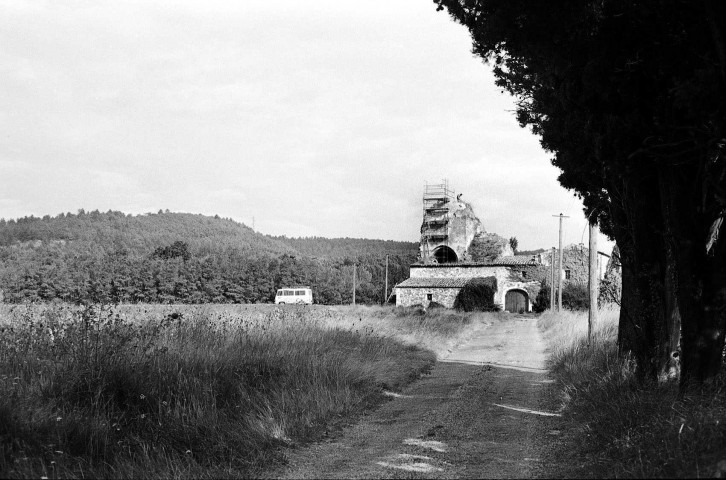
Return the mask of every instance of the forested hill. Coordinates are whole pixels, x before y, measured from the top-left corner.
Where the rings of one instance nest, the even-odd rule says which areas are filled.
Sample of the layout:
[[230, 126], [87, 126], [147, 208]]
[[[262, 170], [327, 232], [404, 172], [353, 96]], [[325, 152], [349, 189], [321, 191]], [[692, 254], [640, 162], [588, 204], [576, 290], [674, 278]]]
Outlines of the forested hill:
[[314, 258], [338, 259], [355, 258], [366, 255], [394, 254], [403, 255], [418, 254], [419, 243], [384, 240], [380, 240], [349, 238], [335, 238], [331, 239], [320, 237], [289, 238], [284, 237], [269, 237], [290, 247], [300, 254]]
[[26, 217], [15, 220], [0, 220], [0, 287], [6, 302], [42, 301], [54, 300], [81, 301], [191, 303], [216, 302], [263, 302], [272, 300], [276, 289], [282, 286], [305, 284], [313, 286], [316, 301], [322, 303], [345, 303], [352, 297], [352, 264], [358, 263], [357, 301], [371, 303], [382, 302], [385, 256], [389, 254], [389, 286], [408, 277], [408, 265], [417, 259], [418, 247], [417, 243], [345, 238], [334, 239], [274, 237], [257, 233], [245, 225], [230, 219], [191, 214], [162, 212], [156, 214], [132, 215], [111, 211], [105, 213], [80, 211], [76, 214], [63, 214], [53, 217]]
[[6, 246], [39, 240], [46, 243], [59, 240], [89, 242], [106, 251], [124, 249], [134, 253], [140, 253], [181, 240], [197, 251], [216, 250], [232, 247], [242, 249], [253, 248], [258, 251], [276, 254], [296, 254], [293, 248], [271, 237], [259, 234], [243, 224], [232, 220], [195, 214], [161, 212], [156, 214], [130, 215], [114, 211], [103, 213], [96, 211], [87, 213], [80, 209], [78, 214], [61, 214], [55, 217], [46, 216], [41, 218], [31, 216], [9, 221], [0, 220], [0, 245]]

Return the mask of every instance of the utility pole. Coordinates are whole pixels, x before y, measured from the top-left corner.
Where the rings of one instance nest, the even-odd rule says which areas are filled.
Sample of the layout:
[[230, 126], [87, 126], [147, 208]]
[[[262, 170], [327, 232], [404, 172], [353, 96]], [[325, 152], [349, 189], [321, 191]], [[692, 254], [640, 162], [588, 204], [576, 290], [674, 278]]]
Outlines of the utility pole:
[[356, 264], [353, 264], [353, 280], [352, 299], [352, 305], [356, 305]]
[[564, 216], [561, 212], [559, 215], [555, 215], [552, 217], [559, 217], [559, 255], [558, 270], [557, 274], [558, 276], [558, 306], [557, 311], [560, 312], [562, 308], [562, 275], [563, 271], [562, 267], [563, 259], [562, 238], [562, 234], [563, 218], [569, 218], [569, 216]]
[[383, 300], [383, 304], [385, 305], [387, 301], [388, 280], [388, 272], [389, 260], [389, 256], [387, 253], [386, 257], [385, 272], [385, 282]]
[[552, 247], [551, 252], [551, 257], [550, 280], [550, 310], [554, 311], [555, 307], [555, 264], [556, 266], [555, 257], [555, 249], [556, 248]]
[[596, 223], [589, 223], [589, 280], [588, 284], [589, 292], [589, 305], [588, 328], [588, 345], [591, 345], [592, 330], [593, 326], [597, 321], [597, 310], [599, 274], [597, 245], [598, 227]]

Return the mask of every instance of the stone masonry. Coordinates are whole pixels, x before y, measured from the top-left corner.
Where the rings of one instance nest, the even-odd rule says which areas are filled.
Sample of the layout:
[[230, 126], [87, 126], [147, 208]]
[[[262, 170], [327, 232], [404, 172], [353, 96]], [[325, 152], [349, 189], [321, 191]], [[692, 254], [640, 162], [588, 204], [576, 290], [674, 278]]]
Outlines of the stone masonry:
[[[399, 288], [397, 295], [397, 304], [404, 306], [420, 305], [427, 307], [432, 301], [440, 304], [448, 308], [453, 308], [457, 296], [461, 289], [459, 288]], [[431, 300], [427, 299], [430, 294]]]
[[[531, 311], [532, 303], [540, 286], [540, 282], [535, 280], [530, 281], [522, 279], [513, 280], [512, 275], [513, 267], [505, 265], [468, 263], [461, 263], [457, 264], [431, 265], [413, 264], [410, 269], [410, 279], [426, 278], [469, 279], [494, 276], [497, 281], [497, 290], [494, 296], [494, 303], [500, 306], [504, 311], [506, 293], [511, 290], [520, 290], [527, 293], [528, 301], [527, 311]], [[399, 292], [412, 289], [399, 288], [397, 292], [397, 305], [410, 306], [419, 303], [426, 306], [427, 301], [419, 301], [427, 299], [423, 288], [421, 295], [404, 292], [404, 298], [398, 299]], [[461, 289], [449, 288], [457, 292], [448, 292], [447, 297], [453, 295], [450, 304], [453, 308], [453, 300]], [[439, 302], [444, 305], [449, 306], [447, 303]]]

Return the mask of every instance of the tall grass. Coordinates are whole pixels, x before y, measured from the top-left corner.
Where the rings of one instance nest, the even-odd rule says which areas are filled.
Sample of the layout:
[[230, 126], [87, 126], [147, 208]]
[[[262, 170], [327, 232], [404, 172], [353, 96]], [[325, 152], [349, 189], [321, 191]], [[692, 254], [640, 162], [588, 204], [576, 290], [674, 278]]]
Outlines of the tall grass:
[[600, 379], [611, 378], [615, 371], [619, 371], [620, 365], [617, 359], [616, 341], [619, 310], [615, 309], [604, 309], [599, 312], [598, 320], [593, 326], [589, 346], [587, 337], [588, 327], [587, 313], [565, 310], [558, 312], [547, 311], [539, 317], [538, 326], [543, 330], [544, 338], [548, 347], [548, 355], [547, 366], [567, 388], [582, 384], [589, 384]]
[[566, 311], [558, 314], [547, 312], [540, 317], [539, 324], [549, 348], [548, 365], [557, 380], [562, 392], [564, 410], [577, 426], [573, 431], [575, 437], [572, 442], [576, 450], [562, 455], [578, 459], [582, 467], [578, 475], [596, 477], [690, 477], [726, 475], [726, 375], [722, 375], [708, 384], [681, 391], [675, 383], [640, 383], [636, 380], [632, 359], [619, 357], [616, 346], [618, 310], [600, 311], [600, 322], [594, 326], [592, 341], [587, 343], [587, 314]]
[[393, 337], [406, 344], [418, 346], [434, 352], [439, 358], [446, 355], [459, 343], [467, 338], [472, 330], [503, 319], [502, 313], [488, 312], [463, 312], [442, 308], [430, 308], [426, 310], [420, 307], [358, 306], [336, 306], [327, 309], [327, 315], [323, 317], [329, 326], [352, 329], [356, 331], [373, 331], [379, 334]]
[[[397, 390], [429, 369], [435, 360], [433, 353], [395, 339], [396, 331], [405, 332], [420, 320], [404, 315], [397, 320], [391, 309], [386, 315], [389, 331], [385, 336], [371, 327], [357, 327], [353, 319], [335, 322], [336, 312], [300, 307], [249, 309], [248, 315], [207, 307], [178, 309], [75, 307], [60, 305], [38, 308], [22, 306], [3, 310], [0, 331], [0, 477], [229, 477], [253, 475], [282, 460], [283, 448], [321, 437], [330, 426], [383, 400], [384, 389]], [[456, 334], [468, 321], [460, 321], [459, 327], [439, 326], [429, 318], [427, 325], [443, 336]]]

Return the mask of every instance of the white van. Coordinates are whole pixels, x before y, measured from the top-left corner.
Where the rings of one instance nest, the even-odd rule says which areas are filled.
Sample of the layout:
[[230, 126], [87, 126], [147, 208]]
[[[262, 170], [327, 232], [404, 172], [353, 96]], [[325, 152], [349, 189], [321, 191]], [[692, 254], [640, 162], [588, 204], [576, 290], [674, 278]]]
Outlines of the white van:
[[300, 304], [313, 304], [312, 291], [310, 287], [294, 287], [290, 288], [283, 288], [276, 291], [275, 304], [291, 304], [295, 303]]

